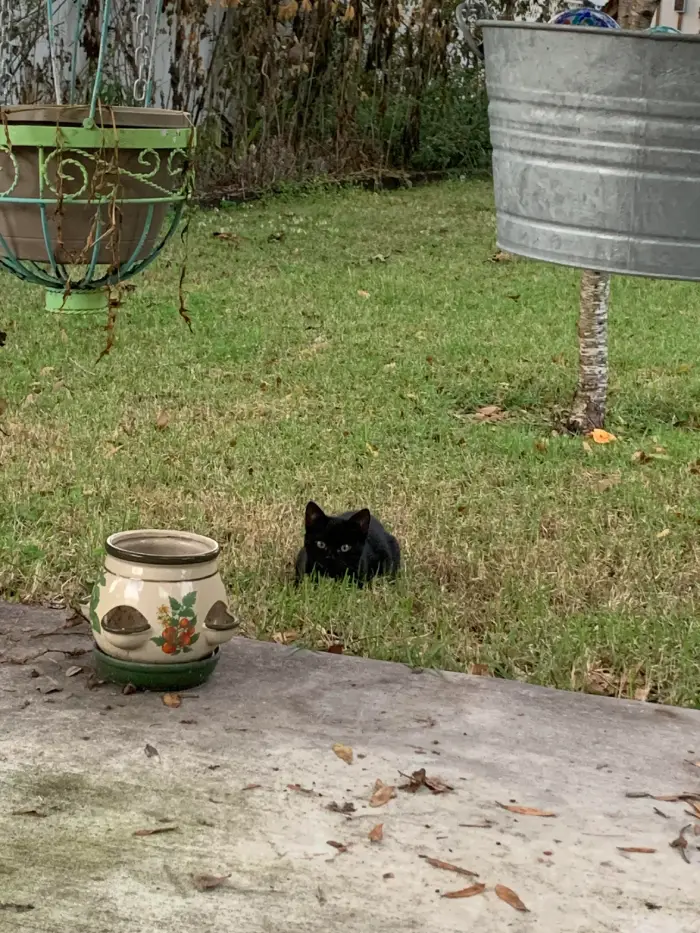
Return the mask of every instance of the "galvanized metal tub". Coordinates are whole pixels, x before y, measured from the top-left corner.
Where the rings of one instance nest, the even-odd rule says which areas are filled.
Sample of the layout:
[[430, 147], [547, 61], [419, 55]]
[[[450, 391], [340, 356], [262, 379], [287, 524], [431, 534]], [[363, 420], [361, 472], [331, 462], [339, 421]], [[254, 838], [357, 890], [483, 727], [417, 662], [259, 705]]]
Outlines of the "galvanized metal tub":
[[483, 33], [493, 159], [498, 246], [515, 254], [561, 264], [617, 273], [700, 281], [700, 37], [591, 28], [489, 21], [478, 21]]

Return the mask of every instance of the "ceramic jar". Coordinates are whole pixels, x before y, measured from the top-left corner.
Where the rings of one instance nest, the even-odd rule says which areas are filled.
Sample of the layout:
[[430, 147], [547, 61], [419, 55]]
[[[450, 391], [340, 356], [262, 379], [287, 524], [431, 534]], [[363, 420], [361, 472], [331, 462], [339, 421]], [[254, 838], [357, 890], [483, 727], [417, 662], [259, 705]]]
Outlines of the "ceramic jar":
[[87, 613], [98, 648], [107, 655], [125, 661], [150, 664], [173, 664], [198, 661], [211, 655], [218, 646], [231, 639], [238, 624], [228, 610], [228, 600], [218, 569], [219, 546], [213, 539], [187, 532], [158, 530], [139, 530], [117, 533], [107, 539], [104, 569], [94, 586]]

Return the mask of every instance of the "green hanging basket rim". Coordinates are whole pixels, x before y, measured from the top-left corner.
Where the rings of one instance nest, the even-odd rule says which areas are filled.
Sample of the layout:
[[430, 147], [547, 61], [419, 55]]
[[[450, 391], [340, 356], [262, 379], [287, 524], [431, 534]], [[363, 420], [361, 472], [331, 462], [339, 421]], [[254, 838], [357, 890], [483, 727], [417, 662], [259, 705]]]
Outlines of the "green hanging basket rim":
[[33, 124], [9, 124], [0, 127], [0, 149], [6, 149], [10, 147], [26, 147], [51, 149], [146, 150], [188, 150], [193, 148], [195, 143], [195, 132], [193, 128], [126, 128], [114, 130], [97, 127], [92, 128], [73, 126], [52, 126]]
[[[94, 123], [103, 128], [152, 128], [154, 124], [172, 128], [192, 128], [193, 124], [190, 115], [187, 111], [168, 109], [102, 105], [95, 114]], [[90, 116], [90, 108], [84, 105], [33, 104], [34, 105], [18, 105], [0, 106], [0, 117], [11, 122], [24, 123], [38, 123], [82, 126]]]
[[194, 147], [196, 140], [195, 129], [187, 112], [181, 111], [135, 108], [107, 108], [96, 115], [102, 119], [95, 126], [84, 125], [89, 119], [89, 109], [83, 106], [75, 107], [37, 105], [0, 108], [0, 150], [14, 147], [104, 149], [133, 149], [188, 150]]

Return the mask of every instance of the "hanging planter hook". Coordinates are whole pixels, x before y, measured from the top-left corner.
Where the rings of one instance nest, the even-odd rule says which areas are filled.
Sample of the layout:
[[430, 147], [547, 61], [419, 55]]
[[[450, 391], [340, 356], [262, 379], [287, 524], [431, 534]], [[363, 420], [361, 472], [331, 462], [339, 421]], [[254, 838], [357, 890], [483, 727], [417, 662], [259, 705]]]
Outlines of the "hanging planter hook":
[[458, 27], [471, 52], [480, 60], [484, 60], [483, 43], [477, 41], [473, 31], [475, 24], [480, 20], [494, 20], [498, 18], [484, 0], [465, 0], [456, 7], [455, 14]]

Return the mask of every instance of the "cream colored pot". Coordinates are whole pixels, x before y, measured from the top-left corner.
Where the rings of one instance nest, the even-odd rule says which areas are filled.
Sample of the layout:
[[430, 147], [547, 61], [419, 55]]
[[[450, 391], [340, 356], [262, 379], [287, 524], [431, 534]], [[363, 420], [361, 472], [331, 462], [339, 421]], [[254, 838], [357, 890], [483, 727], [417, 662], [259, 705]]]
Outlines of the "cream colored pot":
[[213, 539], [186, 532], [156, 530], [120, 532], [107, 538], [104, 571], [93, 588], [88, 613], [96, 643], [103, 652], [121, 660], [151, 663], [172, 663], [196, 661], [211, 654], [216, 647], [231, 639], [238, 624], [228, 611], [228, 600], [218, 569], [219, 546]]

